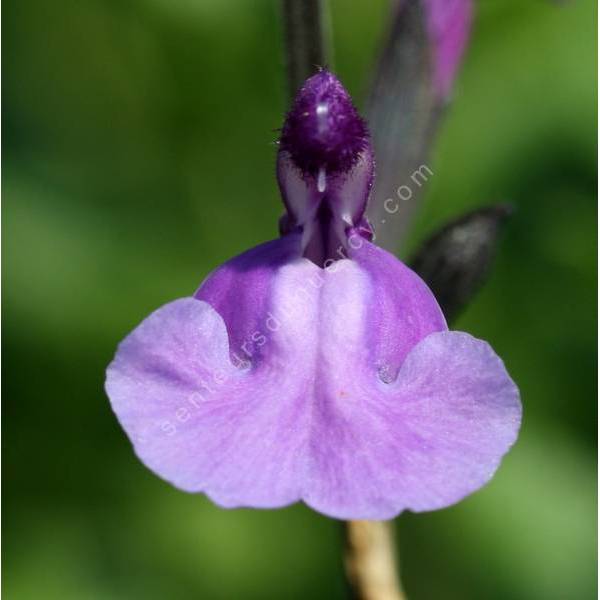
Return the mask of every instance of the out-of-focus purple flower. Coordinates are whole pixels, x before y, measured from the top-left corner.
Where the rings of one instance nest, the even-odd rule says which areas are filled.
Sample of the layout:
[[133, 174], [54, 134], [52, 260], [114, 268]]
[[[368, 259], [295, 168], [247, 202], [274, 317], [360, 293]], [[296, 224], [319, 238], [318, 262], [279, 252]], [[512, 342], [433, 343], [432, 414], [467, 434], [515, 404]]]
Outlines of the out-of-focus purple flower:
[[466, 45], [470, 29], [472, 13], [471, 0], [423, 0], [426, 14], [427, 28], [434, 55], [433, 66], [433, 78], [434, 84], [441, 97], [447, 96], [450, 91], [460, 60]]
[[449, 331], [435, 298], [421, 279], [395, 257], [372, 244], [363, 216], [373, 177], [373, 161], [368, 131], [343, 87], [332, 74], [324, 70], [305, 82], [283, 127], [276, 169], [286, 209], [279, 239], [261, 245], [223, 264], [204, 281], [194, 296], [173, 301], [150, 315], [122, 342], [108, 370], [106, 387], [112, 406], [143, 463], [182, 490], [204, 493], [221, 506], [280, 507], [300, 500], [329, 516], [347, 519], [389, 519], [405, 509], [423, 511], [449, 506], [487, 483], [516, 437], [522, 413], [517, 389], [490, 345], [463, 333]]
[[415, 172], [423, 168], [437, 134], [440, 117], [448, 103], [458, 69], [469, 35], [472, 17], [472, 0], [395, 0], [390, 18], [391, 26], [376, 67], [367, 105], [367, 113], [377, 160], [377, 179], [368, 213], [371, 221], [378, 225], [387, 222], [378, 234], [378, 243], [389, 249], [397, 248], [419, 203], [420, 185], [412, 190], [410, 201], [399, 202], [393, 223], [389, 222], [384, 203], [386, 199], [395, 197], [398, 186], [410, 184]]

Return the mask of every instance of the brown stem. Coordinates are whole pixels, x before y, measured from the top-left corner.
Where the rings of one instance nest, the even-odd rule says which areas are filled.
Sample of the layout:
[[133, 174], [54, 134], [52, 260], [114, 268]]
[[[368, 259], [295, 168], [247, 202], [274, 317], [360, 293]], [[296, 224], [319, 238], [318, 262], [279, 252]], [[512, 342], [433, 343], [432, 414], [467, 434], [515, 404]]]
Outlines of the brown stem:
[[407, 600], [402, 590], [398, 574], [392, 522], [388, 521], [364, 521], [359, 520], [345, 522], [345, 567], [347, 575], [354, 597], [360, 600]]

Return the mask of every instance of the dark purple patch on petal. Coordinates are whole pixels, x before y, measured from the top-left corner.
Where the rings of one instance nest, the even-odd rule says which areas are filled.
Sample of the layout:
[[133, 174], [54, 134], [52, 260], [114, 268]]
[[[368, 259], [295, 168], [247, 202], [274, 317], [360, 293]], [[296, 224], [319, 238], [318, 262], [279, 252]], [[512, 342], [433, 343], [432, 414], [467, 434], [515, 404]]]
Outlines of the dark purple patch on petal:
[[224, 320], [229, 336], [231, 361], [238, 366], [246, 361], [256, 358], [264, 349], [256, 343], [256, 337], [265, 327], [270, 306], [273, 279], [280, 269], [300, 256], [300, 235], [290, 234], [282, 238], [261, 244], [226, 262], [210, 274], [195, 293], [194, 297], [210, 304]]

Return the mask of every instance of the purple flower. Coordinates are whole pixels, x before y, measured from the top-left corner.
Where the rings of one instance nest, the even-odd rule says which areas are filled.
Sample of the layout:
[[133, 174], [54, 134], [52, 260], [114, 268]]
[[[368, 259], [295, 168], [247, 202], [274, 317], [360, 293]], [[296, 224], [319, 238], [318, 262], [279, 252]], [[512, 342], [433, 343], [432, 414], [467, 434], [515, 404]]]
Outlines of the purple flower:
[[422, 0], [425, 7], [428, 33], [433, 50], [434, 58], [433, 82], [436, 89], [442, 97], [449, 93], [462, 55], [468, 39], [472, 15], [472, 6], [470, 0]]
[[171, 302], [150, 315], [122, 342], [108, 370], [106, 388], [114, 410], [141, 460], [156, 473], [184, 491], [204, 493], [222, 507], [280, 507], [300, 500], [326, 515], [346, 519], [388, 519], [405, 509], [422, 512], [451, 505], [488, 482], [517, 435], [521, 414], [518, 390], [490, 345], [465, 333], [450, 332], [436, 300], [422, 280], [392, 255], [374, 245], [363, 216], [373, 179], [373, 160], [368, 131], [337, 78], [323, 70], [305, 82], [282, 129], [276, 172], [287, 212], [281, 223], [281, 237], [252, 249], [222, 265], [204, 281], [194, 296]]

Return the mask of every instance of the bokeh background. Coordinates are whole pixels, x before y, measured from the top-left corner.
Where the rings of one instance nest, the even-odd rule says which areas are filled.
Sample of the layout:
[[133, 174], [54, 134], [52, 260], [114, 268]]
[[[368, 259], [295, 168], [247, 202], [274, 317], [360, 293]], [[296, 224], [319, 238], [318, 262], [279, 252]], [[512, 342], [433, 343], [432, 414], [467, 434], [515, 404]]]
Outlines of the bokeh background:
[[[140, 465], [112, 414], [103, 391], [104, 372], [118, 341], [150, 311], [173, 298], [190, 294], [211, 269], [243, 250], [274, 236], [281, 208], [273, 174], [274, 139], [287, 103], [278, 4], [273, 0], [22, 0], [4, 4], [3, 218], [4, 590], [7, 599], [218, 599], [344, 598], [339, 524], [299, 505], [279, 511], [219, 510], [202, 497], [177, 492]], [[436, 513], [403, 515], [396, 521], [403, 579], [411, 599], [579, 600], [596, 597], [596, 128], [596, 6], [594, 1], [483, 0], [478, 3], [472, 41], [430, 164], [434, 172], [404, 255], [444, 221], [472, 207], [499, 201], [511, 201], [518, 210], [508, 225], [490, 281], [456, 325], [492, 343], [521, 387], [525, 410], [522, 435], [490, 486], [456, 506]], [[387, 16], [387, 1], [332, 1], [336, 70], [360, 104]]]

